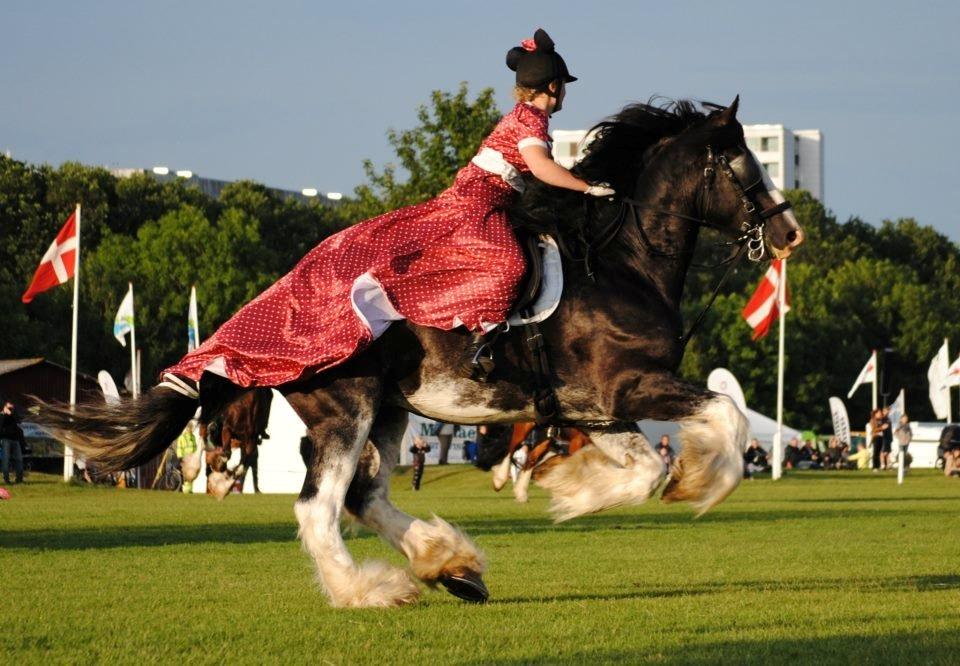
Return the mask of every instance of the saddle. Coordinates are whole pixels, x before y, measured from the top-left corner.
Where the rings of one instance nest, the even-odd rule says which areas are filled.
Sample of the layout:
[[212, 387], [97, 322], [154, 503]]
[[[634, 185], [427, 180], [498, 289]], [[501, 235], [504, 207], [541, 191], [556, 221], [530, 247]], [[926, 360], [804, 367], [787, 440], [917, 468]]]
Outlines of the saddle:
[[518, 229], [517, 238], [525, 257], [527, 269], [518, 293], [518, 297], [513, 308], [513, 313], [521, 313], [526, 309], [533, 305], [540, 293], [544, 277], [544, 252], [541, 246], [541, 235]]

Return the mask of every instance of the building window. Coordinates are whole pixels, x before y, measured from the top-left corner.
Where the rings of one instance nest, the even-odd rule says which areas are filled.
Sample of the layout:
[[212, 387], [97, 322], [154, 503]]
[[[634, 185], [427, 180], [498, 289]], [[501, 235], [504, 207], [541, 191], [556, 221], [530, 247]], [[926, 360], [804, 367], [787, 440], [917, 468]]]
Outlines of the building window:
[[772, 178], [779, 178], [780, 174], [780, 167], [779, 162], [769, 162], [762, 165], [768, 174]]
[[796, 166], [799, 166], [800, 162], [799, 154], [797, 152], [794, 157], [794, 162]]
[[800, 183], [799, 179], [795, 179], [794, 184], [794, 189], [800, 189]]
[[779, 149], [779, 137], [773, 136], [771, 137], [763, 137], [761, 140], [761, 146], [760, 150], [765, 152], [778, 151]]

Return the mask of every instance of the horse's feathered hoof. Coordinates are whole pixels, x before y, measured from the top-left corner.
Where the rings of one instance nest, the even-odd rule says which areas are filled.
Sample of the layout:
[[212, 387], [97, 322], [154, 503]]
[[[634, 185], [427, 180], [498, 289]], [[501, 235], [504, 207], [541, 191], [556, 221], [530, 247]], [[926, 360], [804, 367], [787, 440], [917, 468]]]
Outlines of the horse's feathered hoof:
[[482, 579], [478, 574], [468, 572], [461, 575], [449, 575], [443, 576], [438, 580], [446, 589], [451, 594], [465, 601], [476, 603], [485, 603], [489, 597], [489, 592]]

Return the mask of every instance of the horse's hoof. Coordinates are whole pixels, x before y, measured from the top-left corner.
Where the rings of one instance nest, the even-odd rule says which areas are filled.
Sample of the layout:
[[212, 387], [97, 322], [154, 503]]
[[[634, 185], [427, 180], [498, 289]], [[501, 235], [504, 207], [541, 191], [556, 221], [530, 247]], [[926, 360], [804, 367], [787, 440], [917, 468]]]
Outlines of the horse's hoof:
[[470, 572], [459, 575], [451, 575], [443, 576], [438, 580], [446, 589], [449, 593], [465, 601], [476, 603], [485, 603], [489, 597], [489, 592], [480, 575]]

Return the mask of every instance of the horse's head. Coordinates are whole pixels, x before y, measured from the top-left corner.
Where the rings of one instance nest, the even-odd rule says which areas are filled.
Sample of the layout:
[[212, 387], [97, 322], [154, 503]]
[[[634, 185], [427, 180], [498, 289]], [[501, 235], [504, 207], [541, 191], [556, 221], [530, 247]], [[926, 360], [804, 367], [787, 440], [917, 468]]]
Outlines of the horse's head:
[[697, 209], [689, 212], [709, 225], [739, 240], [747, 240], [750, 256], [756, 260], [761, 256], [765, 245], [775, 257], [785, 258], [804, 241], [804, 235], [788, 203], [746, 144], [743, 129], [736, 117], [739, 100], [738, 96], [730, 106], [713, 111], [703, 123], [664, 141], [652, 149], [648, 159], [651, 167], [657, 162], [671, 164], [680, 181], [671, 183], [676, 191], [691, 193]]

